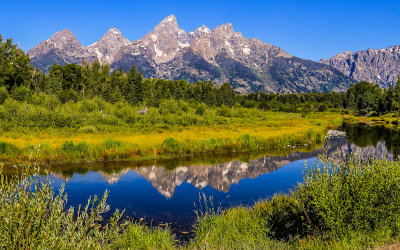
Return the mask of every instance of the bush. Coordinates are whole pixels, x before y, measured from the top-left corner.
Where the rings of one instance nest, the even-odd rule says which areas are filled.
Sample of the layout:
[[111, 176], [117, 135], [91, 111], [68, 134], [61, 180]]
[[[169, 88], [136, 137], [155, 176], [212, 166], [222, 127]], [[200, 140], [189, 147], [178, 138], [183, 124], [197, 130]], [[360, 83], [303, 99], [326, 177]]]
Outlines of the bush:
[[320, 104], [318, 108], [318, 112], [324, 112], [328, 110], [328, 106], [324, 103]]
[[109, 150], [114, 148], [118, 148], [122, 146], [123, 143], [120, 141], [118, 140], [109, 139], [105, 140], [102, 144], [102, 148]]
[[20, 87], [13, 88], [11, 91], [11, 97], [16, 100], [19, 101], [24, 101], [28, 99], [30, 97], [31, 91], [30, 89], [24, 86], [18, 86]]
[[163, 143], [162, 146], [164, 152], [169, 153], [178, 154], [180, 152], [180, 148], [181, 148], [179, 143], [176, 139], [172, 138], [166, 138]]
[[97, 129], [95, 127], [91, 126], [87, 126], [79, 128], [79, 132], [88, 133], [93, 133], [97, 132]]
[[18, 148], [15, 146], [9, 143], [3, 142], [0, 141], [0, 155], [14, 156], [18, 151]]
[[162, 100], [159, 106], [159, 113], [162, 114], [174, 114], [179, 110], [178, 105], [178, 103], [174, 100]]
[[9, 94], [6, 88], [3, 86], [4, 87], [0, 87], [0, 105], [4, 105], [3, 104], [5, 101], [9, 96]]
[[70, 154], [83, 154], [88, 152], [89, 150], [89, 146], [86, 142], [82, 142], [77, 144], [75, 144], [71, 141], [66, 141], [62, 146], [62, 150]]
[[399, 163], [394, 161], [369, 159], [369, 161], [363, 161], [352, 158], [351, 159], [338, 163], [326, 160], [321, 163], [306, 170], [304, 180], [304, 184], [300, 184], [295, 195], [306, 211], [307, 211], [311, 221], [319, 230], [330, 231], [335, 235], [339, 237], [344, 237], [350, 231], [362, 232], [362, 233], [378, 231], [390, 226], [393, 232], [399, 232], [400, 228], [400, 172]]
[[77, 102], [79, 99], [79, 95], [72, 89], [68, 89], [61, 91], [59, 94], [59, 98], [62, 103], [67, 103], [65, 102], [72, 101]]

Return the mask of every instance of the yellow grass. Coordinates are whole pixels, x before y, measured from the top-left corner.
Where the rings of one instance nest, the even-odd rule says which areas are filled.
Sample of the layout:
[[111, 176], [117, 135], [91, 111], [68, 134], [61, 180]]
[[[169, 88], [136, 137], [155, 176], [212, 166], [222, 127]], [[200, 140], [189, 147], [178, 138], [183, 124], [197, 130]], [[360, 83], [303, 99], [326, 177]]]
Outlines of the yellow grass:
[[299, 114], [281, 113], [271, 113], [266, 115], [267, 119], [263, 120], [259, 119], [254, 121], [247, 119], [237, 119], [231, 124], [207, 126], [195, 127], [190, 127], [182, 129], [176, 129], [143, 133], [137, 132], [105, 132], [87, 133], [75, 132], [51, 133], [47, 132], [17, 133], [13, 132], [0, 135], [0, 141], [12, 144], [20, 148], [32, 145], [46, 144], [53, 148], [58, 148], [66, 141], [72, 140], [74, 143], [85, 142], [91, 145], [99, 145], [107, 139], [119, 140], [128, 144], [137, 146], [141, 148], [147, 148], [159, 145], [167, 138], [172, 137], [181, 142], [188, 140], [194, 141], [214, 138], [215, 139], [235, 139], [242, 135], [247, 134], [251, 136], [256, 136], [260, 138], [267, 139], [278, 137], [285, 135], [292, 135], [304, 132], [310, 129], [320, 132], [330, 126], [338, 125], [341, 120], [337, 114], [329, 113], [317, 113], [308, 117], [302, 118]]

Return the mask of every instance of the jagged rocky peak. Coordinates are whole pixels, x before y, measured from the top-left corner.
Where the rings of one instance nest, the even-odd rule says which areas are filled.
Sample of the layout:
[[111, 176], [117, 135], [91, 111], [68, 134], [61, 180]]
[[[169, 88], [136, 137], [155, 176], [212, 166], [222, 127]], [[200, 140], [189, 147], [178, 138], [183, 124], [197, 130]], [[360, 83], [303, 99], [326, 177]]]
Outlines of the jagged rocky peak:
[[396, 83], [400, 74], [400, 45], [388, 47], [387, 49], [368, 49], [354, 52], [346, 51], [344, 53], [340, 53], [328, 59], [321, 59], [319, 62], [332, 66], [345, 75], [350, 77], [357, 81], [366, 81], [380, 84], [381, 86], [385, 88]]
[[70, 51], [76, 49], [80, 49], [83, 47], [82, 46], [73, 34], [69, 29], [65, 29], [62, 31], [60, 31], [56, 33], [48, 39], [40, 43], [33, 48], [27, 53], [31, 57], [35, 57], [35, 56], [47, 53], [52, 50], [56, 49], [61, 50], [65, 50], [69, 52], [72, 52]]
[[207, 34], [211, 33], [211, 30], [207, 27], [204, 25], [202, 25], [202, 26], [198, 28], [193, 31], [189, 32], [188, 34], [190, 41], [190, 43], [192, 43], [200, 38], [203, 34]]
[[56, 33], [45, 42], [47, 42], [53, 45], [54, 45], [54, 47], [61, 49], [65, 47], [66, 46], [74, 45], [77, 46], [82, 46], [73, 34], [70, 29], [67, 28], [62, 31]]
[[175, 15], [170, 15], [164, 19], [154, 28], [153, 33], [162, 32], [162, 31], [167, 29], [168, 30], [177, 31], [179, 28]]
[[[214, 31], [215, 32], [221, 33], [229, 35], [234, 35], [235, 33], [235, 32], [231, 23], [225, 23], [227, 24], [223, 24], [215, 28]], [[238, 34], [240, 34], [239, 32]]]
[[[177, 23], [176, 17], [174, 15], [170, 15], [159, 23], [152, 32], [151, 32], [143, 39], [143, 43], [147, 44], [148, 48], [153, 51], [153, 58], [157, 64], [164, 63], [173, 59], [178, 51], [183, 48], [190, 46], [190, 42], [189, 38], [187, 34], [184, 30], [180, 29]], [[152, 41], [147, 41], [150, 39]]]
[[97, 56], [97, 57], [102, 64], [108, 63], [112, 63], [115, 57], [119, 51], [122, 47], [130, 45], [132, 43], [127, 39], [125, 38], [119, 30], [115, 28], [111, 28], [95, 43], [87, 47], [90, 52]]

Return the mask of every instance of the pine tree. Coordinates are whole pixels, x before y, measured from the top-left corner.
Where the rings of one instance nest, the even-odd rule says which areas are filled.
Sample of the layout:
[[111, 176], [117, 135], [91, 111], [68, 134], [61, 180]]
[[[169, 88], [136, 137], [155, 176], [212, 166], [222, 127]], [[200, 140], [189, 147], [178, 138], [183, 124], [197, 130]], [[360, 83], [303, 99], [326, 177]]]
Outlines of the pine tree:
[[233, 89], [229, 83], [227, 82], [223, 84], [222, 84], [218, 90], [217, 91], [217, 105], [220, 106], [224, 105], [227, 106], [231, 107], [234, 105], [236, 100], [235, 99], [236, 95]]
[[19, 49], [16, 45], [12, 43], [12, 39], [7, 39], [5, 42], [0, 34], [0, 87], [5, 86], [9, 91], [13, 88], [23, 85], [28, 87], [29, 85], [33, 71], [33, 67], [30, 62], [31, 62], [29, 57], [23, 50]]
[[394, 112], [400, 112], [400, 77], [399, 77], [396, 85], [393, 90], [392, 108]]
[[138, 104], [143, 102], [144, 100], [144, 88], [143, 77], [141, 73], [137, 71], [136, 67], [132, 64], [131, 70], [127, 73], [128, 79], [127, 85], [124, 90], [124, 96], [128, 103], [133, 104]]

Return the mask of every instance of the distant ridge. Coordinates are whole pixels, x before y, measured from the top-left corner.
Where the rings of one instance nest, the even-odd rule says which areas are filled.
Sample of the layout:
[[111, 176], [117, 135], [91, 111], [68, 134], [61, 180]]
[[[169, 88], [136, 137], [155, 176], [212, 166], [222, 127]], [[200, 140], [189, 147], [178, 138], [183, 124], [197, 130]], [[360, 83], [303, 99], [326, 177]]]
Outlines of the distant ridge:
[[354, 52], [347, 51], [343, 53], [340, 53], [326, 60], [321, 59], [320, 62], [333, 67], [337, 69], [341, 72], [357, 81], [366, 81], [379, 84], [384, 88], [385, 88], [396, 83], [400, 74], [400, 45], [388, 47], [387, 49], [370, 49]]

